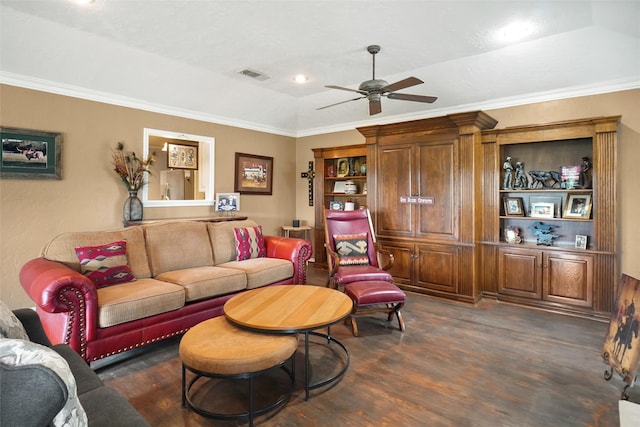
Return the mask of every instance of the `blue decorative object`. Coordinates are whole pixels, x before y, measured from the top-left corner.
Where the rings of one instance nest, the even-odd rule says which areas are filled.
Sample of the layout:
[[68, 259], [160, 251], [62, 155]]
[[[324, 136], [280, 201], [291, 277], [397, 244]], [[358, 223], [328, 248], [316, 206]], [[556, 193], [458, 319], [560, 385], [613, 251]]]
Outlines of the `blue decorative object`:
[[559, 235], [553, 233], [554, 229], [557, 226], [553, 225], [543, 224], [542, 222], [536, 221], [527, 227], [537, 238], [537, 244], [542, 245], [551, 246], [554, 238], [558, 238]]

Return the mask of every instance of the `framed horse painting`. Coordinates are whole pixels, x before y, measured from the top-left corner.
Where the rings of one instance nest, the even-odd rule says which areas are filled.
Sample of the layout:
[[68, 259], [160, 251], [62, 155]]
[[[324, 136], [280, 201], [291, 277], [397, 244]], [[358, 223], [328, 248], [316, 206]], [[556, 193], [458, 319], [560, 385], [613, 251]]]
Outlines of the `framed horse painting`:
[[610, 368], [605, 373], [605, 379], [609, 380], [612, 376], [614, 369], [627, 384], [622, 394], [622, 399], [628, 399], [627, 388], [633, 385], [635, 381], [640, 353], [640, 280], [627, 275], [623, 274], [619, 283], [617, 301], [612, 314], [607, 334], [604, 341], [602, 354], [605, 363], [609, 364]]

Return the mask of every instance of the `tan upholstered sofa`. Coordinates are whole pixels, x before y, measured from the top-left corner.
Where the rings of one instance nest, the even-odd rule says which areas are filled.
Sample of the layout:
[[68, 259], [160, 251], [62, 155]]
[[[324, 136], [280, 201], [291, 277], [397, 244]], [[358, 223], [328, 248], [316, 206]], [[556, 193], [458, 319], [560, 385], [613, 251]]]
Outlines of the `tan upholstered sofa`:
[[[41, 256], [26, 263], [21, 270], [20, 279], [22, 286], [35, 303], [47, 335], [53, 343], [67, 343], [87, 361], [92, 361], [182, 333], [201, 321], [223, 314], [223, 305], [233, 295], [245, 290], [273, 284], [304, 284], [306, 279], [306, 263], [311, 256], [311, 245], [306, 240], [264, 235], [267, 256], [237, 261], [234, 228], [255, 227], [256, 223], [250, 220], [218, 222], [174, 221], [153, 223], [111, 231], [66, 233], [53, 238], [43, 250]], [[136, 281], [98, 288], [81, 271], [75, 248], [101, 245], [120, 240], [126, 241], [126, 258]]]

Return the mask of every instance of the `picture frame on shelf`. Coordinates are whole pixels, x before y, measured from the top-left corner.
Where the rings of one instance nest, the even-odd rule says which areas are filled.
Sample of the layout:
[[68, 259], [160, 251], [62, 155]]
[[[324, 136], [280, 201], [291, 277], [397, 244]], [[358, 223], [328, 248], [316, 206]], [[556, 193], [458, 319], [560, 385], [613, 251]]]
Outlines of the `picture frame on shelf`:
[[554, 218], [554, 204], [549, 202], [531, 202], [530, 216], [536, 218], [545, 218], [550, 219]]
[[220, 212], [236, 212], [240, 210], [240, 193], [217, 193], [216, 196], [215, 207], [215, 211]]
[[263, 156], [235, 152], [235, 182], [234, 191], [241, 194], [272, 195], [273, 173], [273, 157]]
[[349, 162], [348, 158], [339, 158], [337, 161], [337, 177], [345, 177], [349, 175], [350, 171]]
[[344, 205], [342, 202], [333, 200], [335, 201], [333, 201], [329, 202], [329, 209], [332, 210], [344, 210]]
[[529, 202], [530, 204], [542, 202], [550, 203], [554, 203], [554, 218], [561, 218], [563, 213], [562, 210], [562, 203], [565, 197], [558, 195], [552, 195], [554, 196], [546, 195], [536, 195], [532, 194], [529, 198]]
[[584, 219], [589, 219], [590, 217], [592, 205], [592, 199], [591, 194], [568, 194], [565, 204], [565, 208], [563, 218]]
[[587, 244], [588, 238], [586, 235], [576, 235], [575, 246], [575, 248], [580, 249], [585, 249], [587, 248]]
[[171, 143], [167, 143], [167, 167], [171, 169], [175, 169], [198, 170], [198, 145], [187, 145]]
[[2, 143], [2, 156], [0, 162], [0, 178], [7, 179], [52, 180], [61, 180], [61, 159], [62, 133], [50, 132], [18, 128], [0, 127], [0, 135]]
[[503, 201], [504, 205], [504, 212], [506, 216], [524, 216], [523, 198], [519, 197], [504, 197]]

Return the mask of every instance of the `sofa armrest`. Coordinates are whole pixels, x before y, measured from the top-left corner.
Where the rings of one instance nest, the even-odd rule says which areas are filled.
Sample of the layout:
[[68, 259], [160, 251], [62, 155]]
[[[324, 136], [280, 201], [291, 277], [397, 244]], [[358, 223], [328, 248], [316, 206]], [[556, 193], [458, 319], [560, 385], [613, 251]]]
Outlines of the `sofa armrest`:
[[306, 284], [306, 273], [307, 261], [311, 258], [312, 252], [312, 246], [308, 241], [301, 239], [285, 237], [265, 235], [264, 237], [267, 257], [272, 258], [276, 258], [288, 260], [293, 263], [294, 270], [293, 283], [298, 284]]
[[48, 347], [52, 345], [43, 328], [38, 314], [32, 309], [24, 308], [13, 310], [13, 312], [23, 325], [31, 341]]
[[25, 291], [36, 304], [42, 325], [47, 335], [53, 344], [64, 343], [68, 344], [84, 358], [86, 354], [86, 343], [95, 338], [97, 325], [97, 294], [94, 284], [85, 276], [61, 263], [41, 258], [31, 260], [24, 265], [20, 272], [20, 281]]

